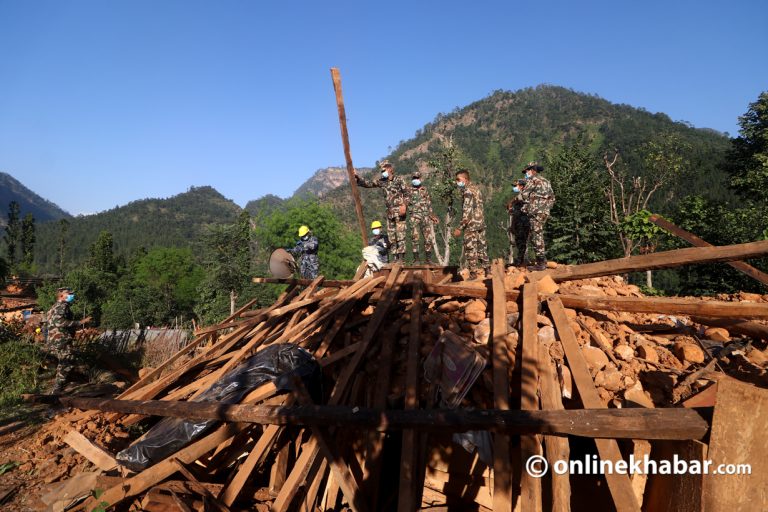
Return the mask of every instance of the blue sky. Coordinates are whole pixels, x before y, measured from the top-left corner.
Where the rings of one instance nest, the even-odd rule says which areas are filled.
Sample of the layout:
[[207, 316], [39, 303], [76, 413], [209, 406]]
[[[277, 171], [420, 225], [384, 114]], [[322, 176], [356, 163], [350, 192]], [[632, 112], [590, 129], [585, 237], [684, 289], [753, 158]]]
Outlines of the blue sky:
[[530, 1], [303, 2], [158, 0], [0, 0], [0, 171], [10, 173], [35, 192], [75, 214], [95, 212], [146, 197], [167, 197], [185, 191], [190, 185], [211, 185], [240, 205], [268, 193], [288, 196], [318, 168], [344, 163], [329, 67], [341, 68], [354, 165], [369, 166], [436, 116], [475, 101], [498, 89], [514, 90], [547, 82], [598, 95], [610, 101], [666, 113], [672, 118], [736, 135], [738, 118], [768, 85], [768, 1]]

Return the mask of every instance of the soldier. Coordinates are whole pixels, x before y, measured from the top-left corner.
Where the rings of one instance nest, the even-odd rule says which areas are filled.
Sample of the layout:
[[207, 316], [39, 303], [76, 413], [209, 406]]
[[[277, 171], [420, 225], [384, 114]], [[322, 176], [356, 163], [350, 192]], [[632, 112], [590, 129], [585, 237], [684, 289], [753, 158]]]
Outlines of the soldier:
[[290, 253], [296, 257], [300, 257], [299, 268], [301, 277], [305, 279], [314, 279], [318, 276], [319, 270], [318, 248], [319, 244], [318, 239], [311, 232], [308, 226], [304, 225], [299, 228], [298, 233], [300, 238], [296, 243], [294, 247], [285, 249]]
[[412, 176], [412, 185], [408, 202], [409, 206], [409, 217], [411, 222], [412, 236], [412, 249], [415, 264], [420, 260], [419, 241], [422, 237], [424, 241], [425, 263], [432, 264], [431, 254], [435, 239], [433, 225], [438, 222], [438, 218], [433, 213], [431, 201], [429, 194], [426, 188], [422, 186], [420, 171], [415, 171]]
[[58, 359], [55, 381], [52, 394], [59, 394], [64, 390], [69, 376], [74, 367], [75, 361], [73, 353], [74, 336], [77, 327], [86, 325], [91, 320], [90, 316], [78, 321], [74, 320], [74, 316], [69, 305], [74, 301], [75, 296], [71, 289], [67, 287], [57, 288], [57, 301], [47, 313], [46, 317], [48, 333], [47, 339], [49, 352]]
[[535, 265], [528, 267], [532, 270], [545, 270], [547, 265], [544, 237], [544, 226], [549, 216], [551, 208], [555, 201], [555, 196], [550, 183], [547, 179], [538, 174], [545, 169], [537, 162], [529, 162], [523, 171], [526, 177], [526, 184], [520, 195], [523, 201], [522, 211], [527, 215], [530, 221], [530, 230], [536, 258]]
[[384, 190], [387, 222], [387, 233], [393, 246], [393, 261], [404, 261], [405, 246], [407, 199], [407, 189], [403, 178], [394, 174], [394, 168], [390, 162], [384, 160], [379, 164], [381, 171], [381, 178], [375, 181], [362, 178], [355, 173], [357, 184], [365, 188], [380, 188]]
[[476, 279], [478, 268], [482, 267], [485, 272], [489, 272], [490, 266], [487, 251], [485, 232], [486, 228], [484, 218], [482, 194], [478, 187], [471, 183], [469, 172], [464, 169], [456, 173], [457, 185], [462, 191], [463, 197], [462, 219], [459, 226], [454, 231], [454, 236], [459, 237], [464, 232], [463, 247], [468, 269], [470, 273], [470, 279]]
[[373, 246], [377, 249], [379, 258], [383, 264], [389, 263], [389, 253], [390, 243], [389, 238], [386, 234], [382, 232], [382, 225], [380, 221], [376, 220], [371, 223], [371, 228], [373, 236], [369, 241], [369, 246]]
[[[517, 194], [512, 200], [507, 203], [507, 209], [510, 215], [508, 231], [510, 242], [509, 252], [512, 266], [523, 267], [527, 266], [527, 244], [530, 233], [530, 220], [527, 214], [522, 211], [524, 203], [521, 195], [527, 181], [521, 178], [512, 189]], [[516, 256], [513, 257], [515, 246], [517, 250]]]

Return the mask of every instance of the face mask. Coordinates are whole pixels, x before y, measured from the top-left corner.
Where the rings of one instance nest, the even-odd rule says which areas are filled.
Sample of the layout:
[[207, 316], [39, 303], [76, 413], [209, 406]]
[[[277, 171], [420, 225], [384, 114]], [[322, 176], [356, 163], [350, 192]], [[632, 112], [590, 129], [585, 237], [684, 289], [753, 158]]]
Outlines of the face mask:
[[418, 179], [413, 179], [412, 182], [413, 186], [417, 187], [421, 185], [421, 181]]
[[379, 235], [381, 231], [380, 229], [376, 228], [377, 229], [373, 229], [372, 232], [375, 235]]
[[457, 185], [460, 188], [464, 188], [465, 186], [465, 182], [461, 181], [459, 181], [458, 180]]
[[513, 192], [515, 193], [519, 193], [520, 191], [519, 187], [515, 186], [513, 188]]
[[526, 172], [525, 174], [526, 178], [530, 178], [529, 179], [533, 177], [533, 173], [531, 172]]
[[382, 179], [387, 179], [389, 177], [389, 173], [386, 171], [385, 171], [381, 173]]
[[309, 239], [309, 235], [305, 235], [300, 238], [304, 241], [305, 241]]
[[75, 299], [75, 295], [73, 294], [68, 294], [65, 300], [66, 300], [67, 303], [72, 303]]

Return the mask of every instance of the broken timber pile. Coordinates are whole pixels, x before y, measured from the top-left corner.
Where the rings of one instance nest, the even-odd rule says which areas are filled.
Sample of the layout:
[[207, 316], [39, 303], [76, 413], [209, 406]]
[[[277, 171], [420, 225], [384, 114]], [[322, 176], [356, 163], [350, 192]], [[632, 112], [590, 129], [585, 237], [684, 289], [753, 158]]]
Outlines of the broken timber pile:
[[[609, 262], [532, 273], [509, 269], [498, 260], [485, 281], [450, 283], [429, 268], [392, 267], [380, 276], [354, 281], [295, 281], [272, 307], [254, 310], [251, 303], [220, 324], [202, 329], [190, 344], [113, 400], [70, 397], [61, 401], [78, 410], [59, 416], [43, 435], [48, 447], [68, 445], [92, 462], [78, 465], [94, 474], [81, 488], [89, 494], [98, 475], [103, 493], [77, 506], [90, 511], [100, 504], [119, 510], [426, 510], [444, 507], [457, 510], [579, 510], [683, 510], [765, 509], [764, 471], [768, 453], [760, 429], [768, 410], [765, 342], [768, 296], [753, 295], [747, 300], [660, 299], [646, 297], [619, 277], [574, 278], [617, 266]], [[272, 382], [257, 387], [233, 405], [192, 400], [253, 354], [279, 344], [292, 344], [310, 351], [323, 371], [320, 389], [306, 389], [299, 378], [287, 394]], [[560, 475], [534, 478], [523, 469], [530, 456], [543, 456], [552, 467], [559, 460], [619, 461], [634, 458], [702, 460], [705, 456], [717, 463], [752, 463], [752, 476]], [[215, 427], [163, 459], [134, 474], [123, 467], [118, 479], [113, 454], [125, 447], [157, 416], [219, 421]], [[456, 369], [448, 348], [480, 362], [458, 393], [449, 388]], [[735, 444], [752, 446], [749, 461]], [[658, 253], [666, 265], [678, 257]]]

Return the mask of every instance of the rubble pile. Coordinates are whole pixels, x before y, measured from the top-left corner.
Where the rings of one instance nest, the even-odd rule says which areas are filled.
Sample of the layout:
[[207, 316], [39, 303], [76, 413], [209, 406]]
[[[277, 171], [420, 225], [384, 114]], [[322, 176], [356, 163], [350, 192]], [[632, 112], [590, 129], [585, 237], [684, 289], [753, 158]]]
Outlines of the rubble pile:
[[[485, 281], [454, 282], [441, 268], [392, 266], [374, 277], [345, 281], [271, 280], [290, 284], [274, 305], [258, 310], [250, 303], [222, 323], [197, 330], [192, 342], [157, 368], [144, 368], [140, 379], [113, 400], [65, 396], [61, 402], [69, 408], [5, 455], [24, 462], [14, 473], [27, 475], [3, 510], [93, 509], [136, 510], [414, 510], [449, 506], [464, 510], [504, 510], [532, 499], [558, 510], [569, 510], [573, 500], [594, 500], [619, 510], [639, 510], [642, 502], [677, 495], [658, 481], [619, 475], [591, 478], [609, 483], [594, 497], [590, 486], [570, 486], [568, 476], [529, 480], [520, 467], [527, 454], [569, 457], [568, 451], [594, 453], [602, 459], [621, 457], [621, 451], [652, 454], [651, 448], [693, 442], [717, 451], [718, 403], [710, 415], [687, 407], [692, 401], [712, 411], [711, 393], [721, 394], [737, 380], [768, 388], [766, 338], [759, 335], [768, 317], [768, 295], [746, 294], [708, 299], [647, 297], [619, 276], [567, 279], [580, 269], [561, 267], [534, 273], [505, 267], [499, 260]], [[166, 447], [141, 462], [131, 458], [129, 447], [148, 442], [162, 423], [158, 416], [168, 417], [179, 430], [191, 430], [191, 440], [176, 441], [173, 428], [149, 444]], [[237, 396], [206, 398], [227, 379], [239, 386]], [[249, 384], [233, 377], [263, 366], [266, 373]], [[755, 407], [763, 407], [766, 392], [750, 385], [756, 391]], [[286, 360], [273, 359], [284, 349], [293, 351]], [[707, 482], [690, 487], [699, 497]]]

